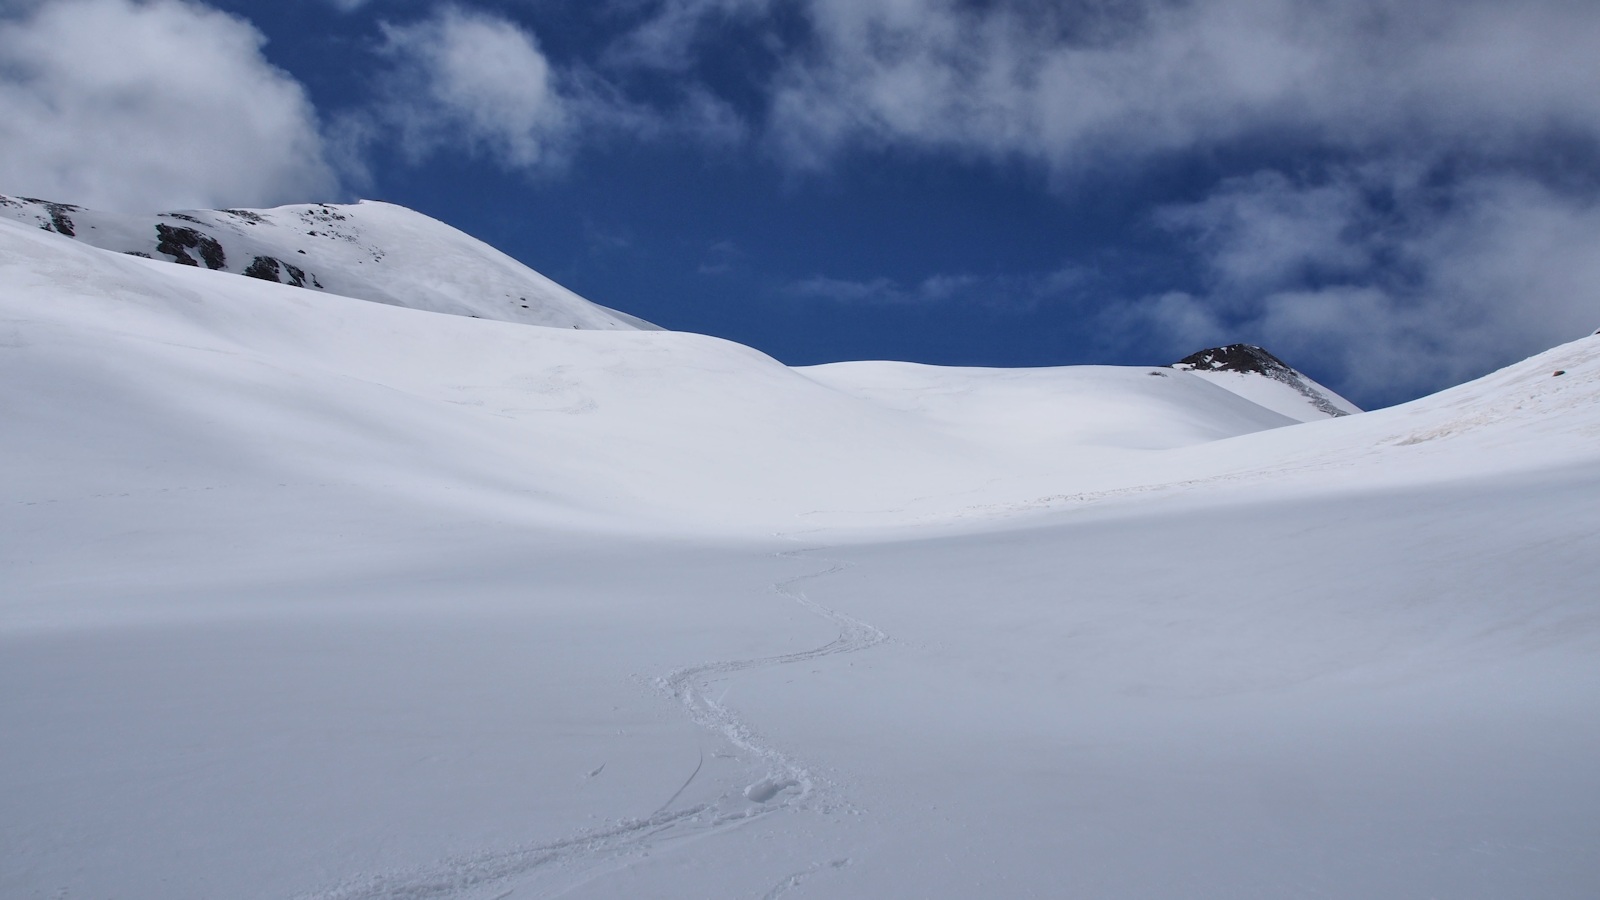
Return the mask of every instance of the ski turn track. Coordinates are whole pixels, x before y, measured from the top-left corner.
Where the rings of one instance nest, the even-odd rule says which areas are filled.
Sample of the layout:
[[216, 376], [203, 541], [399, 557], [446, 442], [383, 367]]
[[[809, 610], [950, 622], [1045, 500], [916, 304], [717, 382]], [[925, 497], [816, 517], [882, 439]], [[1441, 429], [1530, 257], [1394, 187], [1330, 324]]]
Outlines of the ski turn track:
[[[459, 857], [416, 869], [356, 877], [331, 890], [302, 895], [298, 900], [500, 900], [507, 897], [556, 897], [608, 872], [620, 870], [656, 849], [724, 832], [789, 808], [827, 813], [849, 806], [827, 782], [790, 755], [767, 742], [737, 711], [710, 696], [711, 682], [744, 670], [781, 666], [864, 650], [888, 640], [877, 627], [814, 602], [799, 588], [803, 583], [843, 572], [851, 564], [826, 558], [830, 568], [776, 582], [770, 590], [838, 626], [839, 637], [815, 649], [774, 656], [713, 662], [677, 669], [654, 680], [655, 687], [680, 705], [693, 722], [728, 743], [760, 777], [714, 800], [674, 810], [673, 806], [702, 768], [705, 754], [687, 781], [656, 812], [645, 818], [619, 821], [549, 843]], [[765, 897], [776, 897], [818, 870], [848, 866], [850, 860], [835, 860], [789, 876]], [[823, 547], [775, 553], [781, 559], [802, 560]]]
[[[692, 720], [767, 766], [767, 775], [745, 787], [743, 796], [754, 803], [780, 805], [809, 798], [818, 791], [818, 781], [807, 768], [764, 741], [735, 710], [708, 696], [709, 681], [748, 669], [787, 665], [866, 649], [887, 640], [883, 632], [871, 625], [810, 600], [797, 586], [806, 581], [823, 578], [842, 572], [849, 564], [836, 560], [828, 570], [799, 576], [773, 585], [773, 591], [797, 603], [840, 628], [838, 638], [821, 647], [779, 656], [717, 662], [679, 669], [657, 680], [657, 686], [680, 702]], [[777, 553], [780, 558], [799, 559], [810, 550]]]

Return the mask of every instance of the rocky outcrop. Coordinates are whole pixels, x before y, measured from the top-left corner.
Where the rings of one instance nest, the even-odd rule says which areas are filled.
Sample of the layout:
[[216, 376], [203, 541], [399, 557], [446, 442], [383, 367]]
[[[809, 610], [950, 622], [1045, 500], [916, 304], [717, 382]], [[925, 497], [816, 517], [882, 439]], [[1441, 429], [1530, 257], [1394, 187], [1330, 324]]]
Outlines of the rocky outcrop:
[[222, 245], [213, 238], [190, 227], [177, 227], [158, 223], [155, 227], [158, 235], [157, 251], [171, 257], [173, 261], [180, 264], [199, 267], [199, 263], [189, 254], [188, 250], [196, 250], [208, 269], [217, 270], [224, 269], [226, 265], [226, 256]]
[[1306, 377], [1269, 351], [1256, 345], [1238, 343], [1199, 351], [1172, 364], [1170, 368], [1191, 371], [1218, 372], [1233, 372], [1264, 377], [1285, 384], [1300, 393], [1314, 408], [1330, 417], [1337, 417], [1350, 414], [1349, 410], [1342, 408]]
[[[306, 287], [308, 280], [308, 274], [301, 268], [270, 256], [256, 256], [251, 264], [241, 273], [246, 276], [298, 287]], [[309, 276], [309, 282], [320, 289], [322, 285], [317, 282], [315, 276]]]

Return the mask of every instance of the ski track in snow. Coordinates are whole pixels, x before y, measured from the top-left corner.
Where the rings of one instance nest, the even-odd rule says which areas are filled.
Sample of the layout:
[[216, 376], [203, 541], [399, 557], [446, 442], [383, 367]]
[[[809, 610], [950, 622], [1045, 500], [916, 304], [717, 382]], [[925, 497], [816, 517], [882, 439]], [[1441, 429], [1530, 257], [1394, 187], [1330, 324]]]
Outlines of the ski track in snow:
[[[708, 695], [712, 681], [741, 671], [792, 664], [868, 649], [889, 639], [879, 628], [810, 600], [797, 585], [843, 572], [849, 563], [827, 559], [831, 567], [774, 583], [770, 590], [838, 626], [839, 636], [825, 645], [808, 650], [774, 656], [713, 662], [677, 669], [653, 680], [657, 689], [680, 704], [693, 722], [729, 743], [765, 774], [736, 792], [724, 793], [718, 800], [673, 811], [671, 807], [698, 776], [704, 763], [704, 750], [692, 774], [658, 810], [646, 818], [619, 821], [549, 843], [459, 857], [423, 868], [355, 878], [331, 890], [302, 895], [300, 900], [463, 900], [472, 896], [495, 900], [521, 892], [502, 890], [511, 879], [549, 872], [554, 883], [536, 888], [529, 896], [557, 897], [605, 872], [623, 868], [664, 844], [724, 832], [785, 809], [809, 809], [825, 813], [849, 806], [831, 793], [831, 786], [794, 758], [767, 742], [738, 712]], [[847, 867], [851, 860], [839, 859], [819, 863], [787, 876], [763, 896], [763, 900], [778, 897], [818, 872]], [[775, 554], [783, 559], [802, 559], [820, 547]]]
[[[866, 649], [888, 639], [878, 628], [812, 601], [796, 587], [801, 582], [835, 575], [848, 567], [846, 563], [834, 560], [832, 566], [824, 571], [796, 577], [773, 585], [773, 590], [839, 627], [839, 637], [822, 647], [778, 656], [716, 662], [679, 669], [656, 680], [657, 687], [679, 701], [693, 721], [765, 764], [769, 774], [744, 788], [744, 796], [753, 802], [766, 804], [783, 795], [786, 803], [810, 798], [820, 785], [808, 769], [762, 739], [734, 710], [711, 698], [707, 691], [711, 679], [749, 669], [791, 664]], [[778, 553], [781, 558], [800, 559], [808, 550]]]
[[790, 890], [800, 886], [812, 875], [831, 869], [842, 869], [847, 867], [852, 863], [850, 858], [842, 858], [814, 865], [800, 872], [794, 873], [786, 877], [777, 885], [765, 894], [760, 900], [775, 900]]

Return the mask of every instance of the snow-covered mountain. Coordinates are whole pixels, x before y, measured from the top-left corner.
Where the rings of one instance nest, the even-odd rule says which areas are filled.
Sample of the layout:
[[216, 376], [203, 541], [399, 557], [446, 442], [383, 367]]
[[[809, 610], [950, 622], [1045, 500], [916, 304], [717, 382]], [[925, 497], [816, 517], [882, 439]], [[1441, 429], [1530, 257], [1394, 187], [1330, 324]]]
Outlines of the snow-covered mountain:
[[[0, 221], [0, 852], [0, 895], [265, 900], [785, 897], [1592, 897], [1600, 842], [1600, 617], [1600, 337], [1587, 337], [1427, 399], [1358, 415], [1327, 416], [1294, 383], [1222, 366], [961, 369], [866, 361], [795, 369], [732, 342], [678, 332], [527, 327], [239, 277], [238, 259], [297, 249], [219, 238], [227, 271], [173, 264], [90, 246], [36, 220]], [[302, 269], [321, 282], [395, 262], [401, 223], [442, 244], [437, 224], [390, 206], [339, 207], [386, 260]], [[437, 296], [458, 296], [441, 266]]]
[[1192, 373], [1268, 408], [1300, 421], [1347, 415], [1362, 411], [1356, 405], [1295, 369], [1262, 347], [1246, 344], [1234, 344], [1200, 351], [1172, 364], [1171, 368]]
[[[29, 321], [52, 321], [96, 366], [32, 384], [43, 367], [19, 370], [8, 384], [20, 411], [44, 402], [72, 411], [105, 404], [123, 414], [85, 417], [69, 430], [39, 429], [64, 441], [57, 451], [17, 462], [35, 488], [106, 475], [113, 469], [159, 471], [173, 439], [198, 447], [234, 447], [224, 458], [323, 469], [340, 453], [363, 462], [345, 475], [360, 480], [413, 466], [391, 460], [430, 448], [431, 462], [401, 480], [418, 489], [440, 471], [494, 473], [495, 482], [563, 500], [562, 516], [577, 508], [621, 518], [660, 517], [719, 530], [876, 522], [887, 508], [938, 518], [967, 503], [961, 492], [988, 485], [987, 496], [1022, 501], [1057, 488], [1064, 463], [1103, 478], [1148, 454], [1290, 424], [1292, 420], [1184, 373], [1138, 367], [1075, 367], [1028, 370], [952, 370], [898, 363], [854, 363], [793, 370], [750, 348], [704, 336], [664, 332], [537, 329], [394, 308], [84, 247], [39, 229], [0, 228], [0, 250], [22, 283], [8, 293]], [[212, 371], [218, 357], [261, 359], [260, 369]], [[169, 372], [173, 390], [149, 391], [146, 373]], [[317, 453], [281, 443], [319, 434]], [[113, 458], [82, 457], [88, 448], [120, 447]], [[311, 405], [286, 401], [308, 390], [319, 399]], [[408, 438], [397, 443], [389, 431], [403, 422]], [[250, 417], [251, 396], [267, 404]], [[929, 494], [929, 484], [942, 485], [951, 495]], [[369, 431], [347, 429], [373, 420]]]
[[655, 329], [650, 323], [586, 300], [495, 249], [443, 223], [403, 207], [371, 201], [348, 204], [313, 204], [264, 209], [194, 210], [137, 215], [103, 212], [51, 201], [0, 195], [0, 215], [107, 250], [226, 272], [386, 304], [480, 318], [566, 328], [608, 330]]

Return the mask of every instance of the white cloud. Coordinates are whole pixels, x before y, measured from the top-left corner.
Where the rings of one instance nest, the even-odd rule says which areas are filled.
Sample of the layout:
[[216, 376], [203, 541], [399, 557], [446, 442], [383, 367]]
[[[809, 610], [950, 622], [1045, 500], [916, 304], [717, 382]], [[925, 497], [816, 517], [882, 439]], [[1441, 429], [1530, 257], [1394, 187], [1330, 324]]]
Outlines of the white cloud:
[[720, 240], [712, 243], [707, 247], [704, 260], [697, 266], [697, 272], [702, 275], [713, 276], [727, 275], [735, 270], [745, 255], [737, 244], [729, 240]]
[[1512, 5], [1486, 0], [1427, 5], [1395, 0], [1200, 0], [1186, 3], [1138, 2], [1066, 6], [1025, 2], [968, 3], [961, 0], [806, 0], [815, 46], [781, 72], [772, 94], [771, 137], [782, 158], [799, 167], [819, 166], [851, 146], [896, 146], [943, 149], [992, 158], [1033, 160], [1068, 180], [1098, 167], [1258, 138], [1304, 140], [1320, 146], [1369, 150], [1397, 144], [1470, 145], [1476, 150], [1513, 149], [1523, 140], [1560, 128], [1600, 137], [1600, 21], [1600, 5], [1574, 0], [1538, 0]]
[[674, 70], [682, 70], [690, 66], [709, 25], [717, 22], [747, 21], [772, 9], [775, 0], [659, 0], [644, 21], [618, 39], [606, 53], [609, 62], [622, 65]]
[[823, 299], [839, 303], [892, 305], [957, 303], [1015, 312], [1030, 309], [1044, 302], [1074, 301], [1094, 276], [1087, 270], [1069, 266], [1051, 273], [1023, 275], [984, 275], [936, 273], [909, 285], [886, 277], [857, 280], [816, 276], [787, 285], [787, 292], [797, 297]]
[[405, 147], [416, 160], [443, 150], [463, 149], [482, 154], [508, 168], [531, 170], [557, 169], [567, 164], [580, 142], [595, 143], [617, 136], [648, 140], [687, 138], [708, 145], [729, 145], [743, 141], [747, 128], [726, 103], [697, 85], [684, 85], [672, 107], [656, 108], [631, 102], [616, 87], [582, 66], [557, 67], [542, 51], [535, 35], [506, 17], [451, 4], [440, 8], [429, 18], [409, 24], [384, 24], [384, 52], [394, 64], [383, 78], [385, 96], [376, 118], [400, 132]]
[[[798, 0], [811, 33], [807, 50], [783, 62], [770, 88], [766, 138], [776, 157], [797, 170], [824, 169], [855, 151], [901, 151], [1033, 165], [1065, 190], [1110, 170], [1132, 179], [1165, 159], [1277, 158], [1281, 167], [1217, 186], [1208, 200], [1159, 212], [1155, 221], [1182, 236], [1210, 278], [1103, 314], [1108, 326], [1159, 330], [1174, 350], [1243, 337], [1261, 341], [1355, 394], [1388, 399], [1458, 381], [1588, 330], [1596, 319], [1600, 277], [1600, 176], [1595, 176], [1600, 125], [1600, 7], [1590, 0], [1463, 0], [1449, 4], [1388, 0], [1139, 0], [1086, 4], [1043, 4], [1026, 0]], [[869, 297], [914, 297], [915, 290], [864, 281], [854, 295], [844, 285], [818, 282], [813, 293]]]
[[386, 52], [397, 64], [389, 76], [386, 118], [401, 129], [412, 155], [424, 156], [443, 146], [463, 145], [488, 153], [510, 166], [522, 168], [559, 164], [570, 149], [575, 124], [569, 98], [563, 95], [558, 76], [531, 33], [496, 15], [446, 5], [428, 20], [406, 25], [385, 24]]
[[0, 166], [1, 190], [93, 206], [134, 211], [182, 207], [264, 205], [324, 197], [337, 186], [324, 154], [315, 112], [298, 83], [262, 58], [263, 36], [242, 20], [186, 0], [50, 0], [44, 3], [11, 4], [0, 15]]
[[1197, 241], [1210, 268], [1206, 295], [1170, 295], [1144, 300], [1131, 315], [1115, 314], [1122, 324], [1156, 330], [1174, 348], [1243, 338], [1262, 343], [1294, 362], [1326, 375], [1335, 388], [1383, 402], [1447, 386], [1589, 332], [1600, 319], [1600, 199], [1584, 192], [1559, 192], [1516, 173], [1483, 173], [1444, 183], [1413, 167], [1368, 165], [1307, 183], [1269, 172], [1229, 182], [1201, 203], [1165, 211], [1158, 218]]
[[1233, 294], [1365, 270], [1374, 264], [1372, 250], [1359, 236], [1375, 226], [1362, 193], [1345, 178], [1322, 184], [1296, 185], [1278, 171], [1265, 171], [1227, 183], [1200, 203], [1159, 209], [1153, 219], [1167, 229], [1188, 234], [1204, 255], [1214, 277], [1227, 283]]
[[881, 277], [868, 280], [841, 279], [824, 276], [814, 276], [788, 286], [789, 292], [797, 296], [824, 299], [841, 303], [906, 303], [917, 298], [892, 279]]

